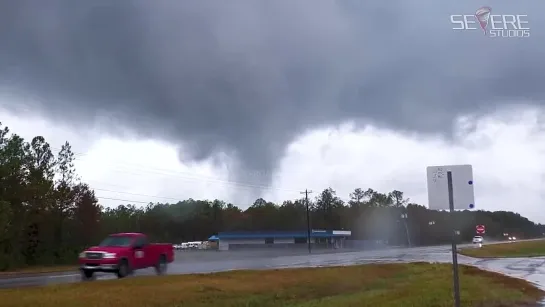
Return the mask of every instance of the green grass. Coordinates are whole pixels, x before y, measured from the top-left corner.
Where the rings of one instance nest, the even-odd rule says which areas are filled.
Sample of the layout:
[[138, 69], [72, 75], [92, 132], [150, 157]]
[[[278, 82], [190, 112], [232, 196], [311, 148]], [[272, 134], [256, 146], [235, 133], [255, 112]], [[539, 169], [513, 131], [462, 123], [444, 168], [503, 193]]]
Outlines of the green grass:
[[480, 248], [466, 248], [461, 250], [460, 253], [467, 256], [482, 258], [498, 258], [507, 257], [511, 258], [522, 257], [530, 257], [545, 256], [545, 240], [537, 240], [531, 241], [510, 242], [498, 244], [484, 245]]
[[[0, 290], [1, 307], [23, 306], [34, 307], [130, 307], [139, 306], [168, 307], [180, 306], [195, 307], [270, 307], [275, 306], [298, 307], [382, 306], [402, 307], [453, 306], [451, 265], [441, 264], [413, 263], [409, 264], [389, 264], [340, 267], [254, 271], [237, 271], [209, 274], [142, 277], [32, 288]], [[545, 293], [527, 282], [468, 266], [460, 266], [460, 273], [462, 306], [498, 307], [503, 306], [528, 306], [535, 303], [543, 297]]]

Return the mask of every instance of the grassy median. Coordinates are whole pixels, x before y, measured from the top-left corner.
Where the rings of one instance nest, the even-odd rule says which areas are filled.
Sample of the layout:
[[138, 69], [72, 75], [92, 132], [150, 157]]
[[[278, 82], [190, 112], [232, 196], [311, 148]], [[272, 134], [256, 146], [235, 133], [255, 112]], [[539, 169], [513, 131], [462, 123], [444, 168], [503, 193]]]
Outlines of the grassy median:
[[70, 272], [77, 271], [78, 267], [74, 265], [63, 265], [61, 266], [54, 266], [28, 267], [15, 270], [4, 271], [0, 271], [0, 278], [10, 278], [18, 276], [39, 274], [54, 273]]
[[[360, 306], [419, 306], [452, 306], [451, 265], [414, 263], [410, 264], [390, 264], [319, 268], [254, 271], [237, 271], [209, 274], [150, 277], [134, 277], [121, 280], [109, 280], [33, 288], [0, 290], [0, 302], [3, 307], [20, 306], [37, 307], [74, 307], [108, 307], [161, 306], [216, 307], [252, 306], [259, 307], [282, 306], [321, 307]], [[462, 306], [530, 306], [543, 297], [545, 293], [527, 282], [467, 266], [460, 266], [461, 278]]]
[[480, 258], [495, 258], [508, 257], [512, 258], [519, 257], [528, 257], [545, 256], [545, 240], [537, 240], [533, 241], [508, 242], [499, 244], [484, 245], [480, 248], [465, 248], [460, 251], [461, 254], [468, 256]]

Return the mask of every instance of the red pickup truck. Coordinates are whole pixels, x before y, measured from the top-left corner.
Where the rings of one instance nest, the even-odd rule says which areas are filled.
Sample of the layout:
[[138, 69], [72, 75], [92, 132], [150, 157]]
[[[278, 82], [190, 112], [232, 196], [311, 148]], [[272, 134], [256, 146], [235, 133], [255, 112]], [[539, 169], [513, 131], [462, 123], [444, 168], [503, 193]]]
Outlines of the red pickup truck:
[[167, 244], [149, 243], [147, 236], [141, 233], [119, 233], [110, 235], [106, 238], [97, 246], [91, 247], [79, 254], [79, 263], [83, 281], [92, 279], [95, 272], [104, 272], [115, 273], [119, 279], [131, 274], [135, 270], [154, 267], [158, 275], [164, 274], [167, 268], [167, 264], [174, 261], [174, 250], [172, 244]]

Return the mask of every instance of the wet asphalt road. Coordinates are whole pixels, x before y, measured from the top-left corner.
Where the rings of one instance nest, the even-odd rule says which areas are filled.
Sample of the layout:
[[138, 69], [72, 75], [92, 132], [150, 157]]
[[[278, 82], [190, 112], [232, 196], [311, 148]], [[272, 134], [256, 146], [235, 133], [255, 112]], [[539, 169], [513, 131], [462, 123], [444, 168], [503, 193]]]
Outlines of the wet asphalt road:
[[[310, 255], [305, 250], [288, 250], [216, 251], [178, 251], [176, 255], [176, 261], [168, 266], [169, 274], [207, 273], [243, 269], [263, 269], [335, 266], [376, 263], [409, 262], [418, 262], [416, 261], [451, 263], [450, 245], [441, 246], [408, 248], [397, 248], [369, 251], [346, 251], [338, 252], [316, 251]], [[459, 255], [459, 263], [464, 264], [474, 265], [480, 268], [505, 274], [511, 276], [525, 279], [545, 289], [545, 257], [506, 259], [477, 259]], [[9, 288], [80, 282], [80, 276], [78, 272], [67, 272], [63, 273], [24, 276], [13, 278], [0, 278], [0, 288]], [[135, 272], [135, 276], [155, 275], [153, 268]], [[115, 279], [114, 274], [99, 274], [96, 279]], [[469, 245], [459, 245], [460, 249]]]

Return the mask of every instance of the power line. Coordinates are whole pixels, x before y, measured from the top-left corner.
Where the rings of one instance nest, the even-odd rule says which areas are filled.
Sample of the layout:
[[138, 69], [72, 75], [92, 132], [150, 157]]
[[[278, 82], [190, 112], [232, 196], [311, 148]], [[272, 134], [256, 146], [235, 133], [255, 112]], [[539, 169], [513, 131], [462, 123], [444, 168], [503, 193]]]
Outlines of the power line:
[[137, 201], [124, 199], [112, 198], [106, 197], [102, 197], [94, 196], [98, 199], [113, 200], [118, 201], [122, 201], [132, 203], [137, 203], [148, 204], [151, 202]]
[[[207, 177], [193, 173], [181, 171], [174, 171], [161, 168], [145, 166], [145, 167], [141, 164], [131, 163], [124, 161], [114, 161], [119, 166], [127, 166], [133, 168], [136, 166], [136, 169], [128, 170], [109, 168], [110, 171], [141, 176], [148, 175], [144, 173], [174, 177], [180, 180], [192, 182], [196, 182], [213, 183], [223, 185], [234, 186], [238, 188], [243, 188], [280, 191], [292, 193], [297, 192], [296, 190], [280, 189], [269, 186], [245, 183], [229, 180], [225, 180], [211, 177]], [[153, 195], [134, 193], [114, 190], [110, 189], [96, 188], [92, 187], [94, 190], [113, 193], [138, 196], [149, 197], [159, 199], [180, 201], [185, 197], [173, 197]], [[96, 197], [100, 199], [124, 201], [135, 203], [148, 203], [150, 202], [128, 200], [126, 199], [103, 197]], [[73, 151], [75, 161], [81, 160], [77, 158], [84, 158], [89, 157], [89, 153], [84, 153]], [[97, 181], [93, 181], [99, 184], [111, 185], [113, 184]], [[52, 150], [60, 151], [62, 148], [55, 147], [51, 147]], [[306, 201], [308, 207], [308, 194], [306, 194]], [[310, 223], [310, 218], [308, 218], [308, 223]], [[308, 191], [308, 193], [312, 193], [312, 191]]]
[[[136, 166], [140, 168], [137, 172], [112, 168], [110, 168], [110, 171], [135, 175], [145, 175], [145, 173], [169, 176], [183, 180], [193, 182], [199, 181], [208, 183], [212, 183], [250, 189], [271, 190], [281, 191], [293, 193], [297, 191], [291, 190], [274, 188], [270, 186], [247, 183], [210, 177], [206, 177], [192, 173], [181, 171], [174, 172], [170, 170], [158, 168], [153, 168], [147, 167], [148, 169], [143, 169], [142, 165], [126, 162], [116, 161], [115, 163], [122, 166], [127, 165], [132, 167]], [[73, 152], [76, 158], [88, 156], [88, 153], [83, 153]], [[52, 149], [61, 150], [53, 147]], [[139, 170], [142, 173], [138, 173]], [[187, 176], [188, 173], [191, 176]]]
[[[138, 167], [137, 171], [155, 174], [175, 177], [178, 179], [193, 182], [201, 181], [202, 182], [233, 186], [240, 188], [244, 188], [282, 191], [291, 193], [298, 192], [294, 190], [282, 189], [274, 188], [270, 186], [255, 184], [241, 182], [229, 180], [225, 180], [211, 177], [206, 177], [192, 173], [180, 171], [173, 172], [170, 170], [146, 166], [147, 170], [145, 170], [142, 164], [129, 163], [127, 162], [115, 161], [115, 164], [120, 165], [132, 165], [131, 168]], [[94, 190], [115, 193], [130, 195], [156, 198], [172, 200], [176, 200], [178, 201], [182, 199], [181, 197], [177, 198], [171, 197], [141, 194], [105, 189], [90, 187]], [[71, 150], [76, 161], [82, 158], [89, 157], [89, 153], [82, 153]], [[137, 201], [97, 196], [97, 198], [102, 199], [124, 201], [136, 203], [147, 203], [149, 202]], [[137, 173], [125, 170], [115, 169], [109, 169], [116, 172], [137, 175], [146, 175], [141, 173]], [[50, 146], [51, 150], [59, 152], [63, 147]], [[103, 184], [110, 185], [109, 183], [105, 183]], [[98, 180], [94, 182], [100, 183]]]
[[135, 193], [118, 191], [106, 189], [98, 188], [91, 188], [94, 190], [108, 192], [124, 194], [129, 195], [139, 196], [157, 198], [171, 200], [179, 201], [181, 200], [180, 198], [168, 197], [152, 195]]
[[[186, 172], [173, 172], [169, 170], [153, 167], [146, 166], [149, 170], [142, 170], [149, 173], [169, 176], [188, 181], [195, 182], [199, 181], [204, 182], [214, 182], [222, 184], [233, 185], [242, 188], [246, 188], [283, 191], [292, 193], [296, 190], [292, 190], [273, 188], [269, 186], [263, 186], [232, 181], [219, 179], [210, 177], [194, 176], [196, 175]], [[113, 193], [162, 199], [180, 201], [185, 197], [172, 197], [135, 193], [94, 187], [90, 186], [93, 190]], [[131, 203], [135, 203], [148, 204], [150, 201], [131, 200], [122, 198], [116, 198], [100, 196], [96, 196], [97, 199], [120, 201]], [[142, 165], [127, 162], [115, 161], [116, 164], [132, 166], [143, 168]], [[72, 151], [73, 152], [76, 162], [78, 157], [88, 157], [90, 153], [83, 153]], [[308, 194], [313, 192], [308, 190], [300, 193], [305, 195], [307, 207], [307, 215], [309, 215], [308, 205], [309, 206]], [[310, 251], [310, 216], [307, 216], [307, 224], [309, 240], [309, 253]], [[114, 171], [138, 175], [146, 175], [141, 173], [140, 174], [124, 170], [114, 169]], [[88, 180], [99, 184], [112, 185], [111, 183], [105, 183], [100, 181]], [[180, 176], [180, 174], [189, 174], [193, 175], [192, 177]], [[60, 151], [62, 149], [55, 147], [51, 147], [52, 150]], [[120, 187], [127, 188], [119, 185], [114, 185]]]
[[[233, 185], [242, 188], [255, 188], [289, 192], [291, 193], [296, 191], [294, 190], [280, 189], [266, 186], [262, 186], [224, 180], [208, 177], [201, 177], [195, 176], [191, 177], [181, 176], [177, 173], [188, 174], [188, 172], [173, 172], [165, 169], [157, 168], [149, 168], [152, 170], [144, 170], [150, 173], [175, 177], [179, 179], [194, 182], [200, 181], [203, 182], [216, 182], [224, 184]], [[179, 201], [185, 198], [183, 197], [173, 197], [154, 195], [127, 192], [109, 189], [99, 188], [91, 186], [92, 190], [114, 193], [128, 195], [138, 196], [169, 200]], [[100, 196], [96, 196], [97, 199], [112, 200], [134, 203], [138, 203], [147, 204], [151, 202], [147, 201], [141, 201], [107, 197]], [[88, 153], [73, 152], [75, 157], [83, 157], [88, 156]], [[116, 161], [116, 164], [134, 165], [139, 167], [143, 166], [138, 164]], [[122, 173], [126, 173], [138, 175], [145, 175], [132, 172], [126, 170], [122, 171], [113, 169]], [[96, 182], [97, 184], [112, 185], [114, 184], [92, 180], [88, 180], [91, 182]], [[307, 207], [308, 205], [308, 194], [313, 193], [309, 190], [306, 196]], [[58, 148], [52, 147], [53, 150], [61, 150]], [[114, 185], [123, 188], [129, 188], [119, 185]], [[308, 223], [310, 222], [310, 218], [308, 218]], [[153, 171], [154, 169], [159, 171]]]

